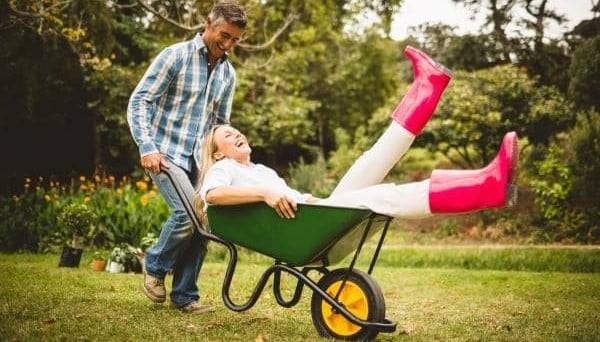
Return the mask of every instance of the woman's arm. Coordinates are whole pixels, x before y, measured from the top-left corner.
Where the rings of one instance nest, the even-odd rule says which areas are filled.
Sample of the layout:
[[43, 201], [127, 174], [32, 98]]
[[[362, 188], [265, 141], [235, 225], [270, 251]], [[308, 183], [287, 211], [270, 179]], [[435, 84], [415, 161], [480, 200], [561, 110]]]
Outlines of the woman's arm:
[[290, 219], [295, 217], [295, 212], [297, 209], [297, 205], [295, 201], [282, 193], [262, 188], [228, 186], [219, 186], [210, 190], [206, 194], [206, 201], [208, 204], [223, 205], [229, 205], [251, 203], [264, 201], [268, 205], [274, 209], [280, 217]]

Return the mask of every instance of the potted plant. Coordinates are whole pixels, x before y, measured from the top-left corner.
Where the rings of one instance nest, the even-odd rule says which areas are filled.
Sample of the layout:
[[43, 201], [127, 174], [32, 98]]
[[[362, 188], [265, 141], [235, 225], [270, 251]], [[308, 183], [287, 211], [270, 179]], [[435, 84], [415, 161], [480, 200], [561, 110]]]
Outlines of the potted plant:
[[120, 273], [124, 271], [124, 267], [125, 253], [119, 246], [115, 246], [112, 250], [109, 257], [109, 263], [108, 268], [110, 273]]
[[107, 262], [107, 258], [106, 253], [105, 253], [101, 251], [96, 251], [92, 259], [91, 268], [97, 271], [104, 271], [106, 268]]
[[83, 203], [71, 203], [64, 207], [59, 213], [57, 217], [57, 221], [60, 227], [61, 240], [69, 242], [71, 244], [63, 246], [59, 267], [78, 267], [80, 262], [83, 251], [83, 246], [86, 238], [91, 228], [92, 223], [95, 217], [92, 211]]
[[109, 269], [112, 273], [129, 272], [140, 273], [142, 272], [141, 259], [143, 254], [141, 250], [130, 245], [126, 243], [124, 243], [114, 247], [110, 255], [110, 260]]

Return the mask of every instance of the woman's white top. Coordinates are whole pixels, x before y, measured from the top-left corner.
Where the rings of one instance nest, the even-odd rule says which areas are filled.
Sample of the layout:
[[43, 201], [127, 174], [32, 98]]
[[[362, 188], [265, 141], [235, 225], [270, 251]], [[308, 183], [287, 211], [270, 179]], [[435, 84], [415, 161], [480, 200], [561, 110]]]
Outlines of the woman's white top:
[[282, 178], [272, 169], [262, 164], [258, 164], [252, 163], [248, 166], [241, 164], [230, 158], [225, 158], [215, 163], [207, 172], [200, 190], [200, 194], [203, 200], [206, 201], [206, 194], [211, 190], [221, 186], [256, 187], [264, 188], [283, 193], [293, 199], [298, 203], [305, 203], [310, 194], [303, 194], [294, 189], [290, 188]]

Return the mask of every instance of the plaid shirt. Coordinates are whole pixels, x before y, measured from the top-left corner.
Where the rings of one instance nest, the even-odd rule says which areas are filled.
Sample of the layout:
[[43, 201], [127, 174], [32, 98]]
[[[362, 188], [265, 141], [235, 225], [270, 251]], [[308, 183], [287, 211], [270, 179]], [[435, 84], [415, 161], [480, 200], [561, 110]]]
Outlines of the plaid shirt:
[[166, 48], [154, 60], [131, 95], [127, 111], [127, 118], [131, 133], [142, 157], [151, 153], [160, 152], [177, 165], [188, 171], [192, 170], [192, 159], [200, 166], [200, 150], [204, 138], [212, 125], [229, 122], [236, 79], [236, 72], [225, 54], [208, 76], [208, 67], [207, 50], [201, 37], [198, 33], [193, 40], [179, 43]]

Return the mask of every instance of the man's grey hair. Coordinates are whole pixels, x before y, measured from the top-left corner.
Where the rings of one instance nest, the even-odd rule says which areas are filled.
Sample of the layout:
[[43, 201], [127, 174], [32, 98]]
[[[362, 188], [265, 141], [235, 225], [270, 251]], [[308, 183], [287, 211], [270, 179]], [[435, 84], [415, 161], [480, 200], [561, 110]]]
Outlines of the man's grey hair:
[[247, 16], [245, 11], [236, 1], [230, 0], [222, 0], [217, 3], [210, 12], [208, 16], [211, 21], [213, 25], [217, 26], [224, 21], [228, 23], [233, 24], [237, 26], [242, 29], [246, 29], [247, 20]]

